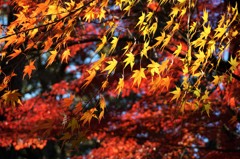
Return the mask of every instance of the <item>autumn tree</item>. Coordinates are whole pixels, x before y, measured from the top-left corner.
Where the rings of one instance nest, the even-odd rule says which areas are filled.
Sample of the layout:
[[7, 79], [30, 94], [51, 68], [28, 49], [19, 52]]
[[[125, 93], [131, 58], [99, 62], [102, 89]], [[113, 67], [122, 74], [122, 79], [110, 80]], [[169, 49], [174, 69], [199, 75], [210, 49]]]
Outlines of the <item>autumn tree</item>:
[[[29, 148], [43, 148], [50, 139], [60, 141], [62, 146], [69, 144], [74, 148], [88, 144], [92, 146], [91, 152], [85, 155], [89, 158], [196, 158], [204, 157], [211, 158], [230, 156], [236, 157], [240, 154], [238, 149], [240, 133], [239, 120], [239, 83], [240, 79], [239, 66], [240, 44], [238, 4], [234, 2], [215, 0], [208, 1], [200, 0], [118, 0], [114, 1], [104, 0], [71, 0], [67, 1], [57, 0], [16, 0], [9, 2], [0, 3], [8, 8], [8, 13], [12, 18], [8, 25], [1, 25], [2, 38], [0, 38], [1, 48], [1, 81], [0, 86], [1, 96], [0, 147], [12, 146], [17, 150]], [[80, 153], [72, 158], [82, 158]]]

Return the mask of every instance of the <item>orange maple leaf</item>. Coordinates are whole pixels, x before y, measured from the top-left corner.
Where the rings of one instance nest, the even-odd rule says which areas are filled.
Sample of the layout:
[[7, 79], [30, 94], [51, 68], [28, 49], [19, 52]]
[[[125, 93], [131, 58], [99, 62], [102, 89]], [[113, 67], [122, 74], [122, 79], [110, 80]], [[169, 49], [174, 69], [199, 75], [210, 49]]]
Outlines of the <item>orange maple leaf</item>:
[[70, 50], [68, 49], [64, 51], [61, 58], [61, 64], [64, 60], [67, 64], [69, 56], [72, 56], [70, 54]]
[[2, 98], [3, 99], [5, 104], [7, 105], [11, 104], [13, 106], [17, 105], [15, 104], [17, 103], [21, 104], [19, 97], [22, 95], [18, 92], [17, 91], [19, 90], [12, 90], [14, 91], [8, 90], [2, 95], [1, 99]]
[[30, 80], [33, 69], [34, 70], [36, 70], [36, 66], [35, 68], [34, 63], [36, 61], [30, 61], [29, 65], [26, 65], [23, 71], [24, 73], [23, 78], [24, 80], [25, 75], [28, 74]]
[[53, 43], [52, 38], [48, 37], [47, 41], [44, 42], [44, 47], [43, 51], [45, 52], [49, 50]]
[[51, 54], [48, 59], [48, 61], [46, 67], [47, 67], [52, 64], [56, 57], [57, 53], [57, 51], [55, 50], [51, 51], [50, 50], [50, 54]]
[[80, 119], [81, 122], [83, 119], [83, 125], [87, 124], [85, 123], [88, 122], [90, 124], [92, 117], [98, 118], [97, 117], [94, 113], [97, 109], [95, 108], [91, 108], [90, 110], [86, 111]]
[[96, 75], [96, 71], [94, 70], [88, 70], [86, 71], [90, 74], [89, 75], [86, 79], [85, 78], [86, 82], [83, 86], [84, 87], [88, 86]]
[[7, 57], [10, 57], [10, 61], [11, 60], [17, 56], [22, 52], [21, 49], [14, 49], [13, 51], [15, 52], [11, 54]]
[[63, 107], [67, 107], [67, 108], [73, 103], [74, 95], [70, 95], [70, 97], [68, 98], [64, 98], [62, 104], [63, 102]]

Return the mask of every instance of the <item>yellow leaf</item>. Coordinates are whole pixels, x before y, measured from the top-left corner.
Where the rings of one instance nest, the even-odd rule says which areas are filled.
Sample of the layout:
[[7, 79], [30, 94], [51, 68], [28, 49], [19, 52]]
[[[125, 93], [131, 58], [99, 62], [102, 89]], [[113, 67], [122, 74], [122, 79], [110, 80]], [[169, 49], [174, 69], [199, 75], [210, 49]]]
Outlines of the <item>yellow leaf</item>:
[[50, 54], [51, 54], [48, 59], [48, 61], [46, 67], [47, 67], [53, 63], [56, 57], [57, 53], [57, 51], [55, 50], [51, 51], [50, 50]]
[[30, 80], [33, 69], [34, 70], [36, 70], [36, 66], [35, 68], [34, 63], [36, 61], [30, 61], [29, 65], [25, 66], [24, 71], [23, 69], [24, 76], [23, 74], [23, 79], [27, 73], [29, 77]]
[[93, 11], [93, 8], [92, 10], [90, 6], [87, 10], [86, 8], [86, 12], [84, 16], [84, 20], [88, 22], [89, 22], [94, 19], [95, 15]]
[[156, 22], [154, 23], [153, 23], [149, 29], [149, 32], [153, 35], [154, 35], [156, 31], [158, 26], [157, 22]]
[[124, 78], [122, 77], [123, 78], [119, 78], [118, 84], [116, 89], [114, 89], [118, 92], [118, 96], [124, 87]]
[[95, 114], [94, 113], [96, 110], [96, 108], [91, 108], [90, 110], [86, 111], [80, 119], [81, 122], [83, 119], [83, 125], [87, 124], [85, 123], [88, 122], [90, 124], [92, 117], [93, 117], [97, 118]]
[[182, 17], [186, 14], [187, 8], [185, 7], [181, 9], [181, 13], [180, 13], [179, 17]]
[[176, 90], [169, 93], [175, 94], [174, 95], [171, 100], [171, 101], [175, 99], [178, 100], [181, 94], [181, 89], [178, 87], [176, 87]]
[[167, 35], [167, 36], [164, 40], [162, 45], [161, 48], [162, 49], [166, 46], [167, 46], [171, 38], [171, 35]]
[[203, 17], [203, 24], [201, 25], [205, 25], [208, 21], [208, 11], [207, 13], [206, 9], [204, 9], [202, 19]]
[[139, 24], [139, 27], [141, 27], [144, 21], [145, 17], [145, 13], [142, 12], [142, 14], [139, 18], [139, 20], [137, 24], [136, 23], [136, 28]]
[[11, 104], [9, 105], [15, 106], [17, 102], [18, 104], [20, 101], [19, 97], [22, 95], [18, 92], [17, 91], [19, 90], [12, 90], [14, 91], [8, 90], [4, 91], [6, 92], [0, 97], [5, 101], [3, 102], [7, 105]]
[[134, 86], [137, 82], [138, 88], [141, 82], [142, 78], [146, 78], [145, 73], [144, 72], [145, 68], [140, 68], [140, 70], [135, 70], [133, 71], [134, 73], [131, 78], [133, 78], [134, 79], [133, 84]]
[[178, 0], [179, 3], [182, 4], [186, 2], [186, 0]]
[[141, 52], [141, 59], [144, 55], [147, 59], [148, 57], [147, 52], [151, 47], [149, 45], [149, 41], [145, 41], [144, 44], [143, 48]]
[[179, 30], [179, 23], [175, 23], [174, 28], [173, 26], [172, 32], [174, 32], [178, 30]]
[[127, 42], [127, 45], [122, 49], [125, 50], [124, 53], [124, 55], [127, 51], [128, 53], [128, 51], [132, 45], [132, 42]]
[[230, 70], [233, 71], [236, 69], [239, 63], [238, 61], [237, 63], [237, 59], [235, 56], [234, 60], [231, 56], [229, 63], [231, 64], [231, 66]]
[[146, 17], [147, 18], [146, 22], [147, 22], [151, 19], [154, 14], [154, 12], [149, 12]]
[[158, 41], [154, 44], [154, 47], [159, 46], [163, 41], [165, 37], [165, 32], [163, 32], [162, 31], [161, 36], [156, 37], [156, 38], [154, 39]]
[[86, 79], [85, 78], [86, 82], [83, 86], [84, 87], [88, 86], [96, 75], [96, 70], [92, 69], [94, 70], [88, 70], [86, 71], [90, 74], [89, 75]]
[[152, 60], [150, 61], [153, 62], [146, 67], [150, 68], [151, 75], [154, 76], [155, 72], [158, 76], [160, 73], [159, 69], [160, 65], [159, 63], [155, 62]]
[[210, 33], [211, 31], [211, 27], [209, 24], [207, 27], [203, 26], [204, 31], [201, 33], [201, 36], [206, 39]]
[[173, 20], [172, 16], [170, 20], [165, 23], [167, 23], [164, 28], [164, 30], [168, 30], [172, 25], [174, 21], [174, 18]]
[[210, 103], [206, 103], [208, 104], [204, 104], [204, 109], [206, 112], [208, 116], [209, 117], [210, 117], [210, 113], [209, 115], [210, 111], [211, 109], [212, 111]]
[[201, 100], [206, 101], [208, 99], [209, 95], [209, 91], [207, 90], [205, 90], [205, 92], [203, 96], [202, 95]]
[[169, 70], [169, 64], [168, 66], [169, 60], [170, 59], [165, 59], [167, 60], [164, 60], [161, 64], [159, 68], [160, 73], [164, 72], [168, 67]]
[[196, 22], [193, 22], [191, 26], [190, 27], [190, 31], [189, 29], [190, 34], [192, 34], [196, 28], [197, 24]]
[[218, 85], [221, 81], [223, 77], [221, 76], [216, 76], [218, 75], [212, 77], [214, 77], [214, 80], [212, 81], [214, 85]]
[[124, 68], [128, 65], [130, 64], [131, 69], [131, 71], [134, 65], [134, 59], [135, 59], [134, 55], [130, 52], [126, 54], [127, 58], [124, 60], [125, 64]]
[[171, 17], [174, 18], [176, 17], [179, 11], [179, 8], [177, 7], [172, 7], [172, 10], [170, 14]]
[[177, 44], [177, 49], [175, 50], [173, 54], [176, 56], [177, 56], [181, 53], [182, 49], [182, 45], [181, 42], [178, 46]]
[[95, 52], [97, 53], [98, 52], [103, 48], [107, 41], [107, 37], [105, 36], [104, 35], [101, 39], [101, 42], [98, 46], [98, 47]]
[[224, 27], [216, 28], [215, 31], [214, 38], [219, 39], [222, 37], [227, 30], [228, 29], [226, 24], [225, 26], [224, 24]]
[[70, 51], [71, 50], [67, 49], [63, 52], [61, 59], [61, 64], [65, 59], [66, 64], [68, 61], [68, 59], [70, 55]]
[[112, 45], [109, 52], [110, 53], [114, 51], [116, 47], [118, 42], [118, 38], [117, 37], [113, 37], [113, 40], [111, 42]]
[[38, 28], [36, 28], [32, 30], [29, 32], [29, 39], [31, 39], [35, 36], [38, 31]]
[[196, 97], [200, 97], [201, 89], [200, 91], [197, 87], [195, 91], [194, 89], [194, 92], [193, 92]]
[[113, 60], [111, 61], [106, 62], [109, 64], [102, 72], [107, 71], [108, 71], [108, 75], [113, 71], [114, 71], [118, 62], [113, 58]]

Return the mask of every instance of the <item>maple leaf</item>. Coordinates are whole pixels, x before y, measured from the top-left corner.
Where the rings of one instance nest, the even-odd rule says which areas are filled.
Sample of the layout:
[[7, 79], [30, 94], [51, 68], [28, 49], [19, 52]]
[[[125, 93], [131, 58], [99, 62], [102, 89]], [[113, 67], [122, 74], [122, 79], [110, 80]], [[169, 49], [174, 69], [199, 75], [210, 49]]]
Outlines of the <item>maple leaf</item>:
[[205, 25], [208, 21], [208, 11], [207, 13], [206, 9], [204, 9], [202, 19], [203, 17], [203, 24], [201, 25]]
[[110, 53], [114, 51], [116, 47], [118, 42], [118, 38], [117, 37], [113, 37], [113, 40], [111, 42], [112, 45], [109, 52]]
[[157, 22], [153, 23], [149, 29], [149, 32], [153, 34], [151, 35], [154, 35], [156, 31], [158, 26]]
[[109, 82], [107, 81], [109, 80], [106, 80], [102, 82], [101, 90], [102, 89], [103, 90], [107, 87]]
[[63, 107], [69, 108], [70, 106], [73, 102], [75, 96], [74, 95], [70, 95], [70, 97], [68, 98], [64, 98], [62, 104]]
[[154, 39], [158, 41], [154, 44], [154, 47], [159, 46], [163, 41], [165, 37], [165, 32], [163, 32], [162, 31], [161, 36], [156, 37], [156, 38]]
[[206, 112], [209, 118], [210, 116], [210, 110], [212, 110], [210, 103], [204, 104], [204, 107], [203, 107]]
[[126, 54], [127, 58], [124, 60], [125, 64], [124, 68], [128, 65], [130, 64], [131, 69], [131, 71], [134, 65], [134, 60], [135, 58], [133, 54], [131, 53], [133, 52], [130, 52]]
[[71, 56], [70, 53], [70, 51], [71, 50], [67, 49], [63, 52], [61, 59], [61, 64], [65, 59], [66, 64], [68, 61], [69, 56]]
[[161, 48], [162, 49], [166, 46], [168, 45], [169, 41], [170, 41], [172, 36], [171, 35], [167, 35], [167, 36], [164, 40], [162, 45]]
[[200, 97], [201, 93], [201, 90], [197, 88], [196, 87], [196, 91], [195, 89], [193, 93], [196, 97]]
[[118, 84], [116, 89], [114, 90], [118, 92], [118, 96], [124, 87], [124, 78], [122, 77], [123, 78], [119, 78]]
[[182, 45], [181, 42], [178, 46], [177, 44], [177, 49], [175, 50], [173, 54], [176, 56], [177, 56], [181, 53], [182, 49]]
[[87, 121], [89, 124], [89, 126], [92, 118], [93, 117], [97, 118], [97, 116], [93, 113], [98, 109], [94, 108], [89, 109], [91, 110], [86, 111], [80, 119], [81, 122], [83, 119], [83, 124], [81, 125], [85, 125]]
[[14, 49], [13, 51], [15, 52], [11, 54], [7, 57], [10, 57], [10, 61], [11, 60], [17, 56], [22, 52], [21, 49]]
[[90, 74], [89, 75], [86, 79], [85, 78], [86, 82], [83, 86], [84, 87], [88, 86], [96, 75], [96, 70], [88, 70], [86, 71]]
[[145, 78], [146, 78], [145, 73], [144, 72], [145, 68], [140, 68], [140, 70], [135, 70], [133, 71], [134, 73], [131, 78], [133, 78], [134, 79], [133, 84], [134, 86], [137, 82], [138, 88], [140, 84], [142, 79]]
[[105, 107], [106, 109], [106, 104], [105, 100], [103, 96], [100, 96], [100, 103], [99, 101], [100, 105], [101, 111], [98, 118], [99, 119], [99, 123], [100, 122], [104, 115]]
[[108, 71], [108, 75], [115, 70], [116, 66], [118, 62], [113, 58], [113, 60], [111, 61], [106, 62], [109, 64], [102, 72], [107, 71]]
[[165, 59], [167, 60], [164, 60], [161, 64], [159, 68], [159, 72], [161, 73], [167, 69], [167, 68], [170, 69], [168, 68], [169, 64], [168, 66], [169, 60], [170, 59]]
[[24, 73], [23, 78], [24, 80], [25, 75], [28, 74], [30, 80], [33, 69], [34, 70], [36, 70], [36, 66], [35, 68], [34, 63], [36, 61], [30, 61], [29, 65], [26, 65], [23, 71]]
[[141, 59], [144, 55], [147, 59], [148, 57], [147, 53], [148, 51], [151, 47], [149, 45], [149, 41], [145, 41], [143, 46], [143, 50], [141, 52]]
[[21, 104], [19, 97], [22, 95], [17, 91], [19, 90], [12, 90], [14, 91], [8, 90], [4, 91], [6, 92], [0, 97], [5, 101], [3, 102], [7, 105], [11, 104], [9, 105], [15, 106], [17, 102], [18, 103]]
[[150, 68], [151, 75], [154, 76], [155, 73], [159, 75], [160, 73], [159, 69], [160, 65], [159, 63], [155, 62], [152, 60], [150, 61], [153, 62], [146, 67]]
[[231, 66], [230, 70], [233, 71], [236, 69], [239, 63], [238, 61], [237, 63], [237, 57], [234, 58], [234, 60], [231, 56], [229, 63], [231, 64]]
[[58, 52], [55, 50], [51, 51], [50, 50], [50, 55], [48, 59], [48, 61], [46, 67], [47, 67], [53, 63], [55, 59]]
[[64, 133], [63, 136], [58, 140], [68, 140], [73, 136], [68, 132]]
[[204, 94], [201, 98], [201, 100], [206, 101], [208, 99], [209, 95], [209, 91], [207, 90], [205, 90]]
[[169, 93], [175, 94], [174, 95], [171, 100], [171, 101], [175, 99], [178, 100], [181, 94], [181, 89], [178, 87], [175, 88], [177, 89]]
[[193, 22], [191, 26], [190, 27], [189, 32], [192, 33], [193, 33], [196, 28], [197, 24], [196, 22]]
[[101, 39], [102, 42], [97, 46], [99, 47], [95, 50], [96, 54], [98, 52], [103, 48], [107, 41], [107, 37], [105, 36], [104, 35]]
[[51, 37], [48, 37], [46, 41], [44, 43], [44, 47], [43, 51], [45, 52], [49, 50], [53, 43], [53, 42]]
[[94, 62], [91, 69], [99, 70], [102, 63], [105, 59], [106, 58], [106, 54], [103, 54], [102, 52], [101, 57], [97, 62], [96, 60], [95, 64]]
[[75, 129], [76, 130], [79, 129], [79, 125], [76, 118], [73, 117], [71, 120], [71, 123], [70, 121], [67, 127], [68, 128], [72, 127], [71, 128], [71, 132], [73, 133]]
[[171, 11], [170, 15], [172, 18], [176, 17], [179, 11], [179, 8], [177, 7], [172, 7], [172, 11]]
[[212, 81], [214, 85], [218, 85], [221, 81], [223, 77], [221, 76], [216, 76], [218, 75], [212, 77], [214, 77], [214, 80]]
[[161, 85], [163, 85], [168, 91], [169, 87], [171, 81], [168, 75], [167, 77], [162, 79], [162, 81]]
[[36, 28], [32, 30], [29, 32], [29, 39], [31, 39], [35, 36], [38, 31], [38, 28]]
[[73, 112], [75, 113], [73, 114], [79, 114], [82, 110], [82, 103], [80, 101], [77, 105], [76, 103], [76, 107], [75, 105]]

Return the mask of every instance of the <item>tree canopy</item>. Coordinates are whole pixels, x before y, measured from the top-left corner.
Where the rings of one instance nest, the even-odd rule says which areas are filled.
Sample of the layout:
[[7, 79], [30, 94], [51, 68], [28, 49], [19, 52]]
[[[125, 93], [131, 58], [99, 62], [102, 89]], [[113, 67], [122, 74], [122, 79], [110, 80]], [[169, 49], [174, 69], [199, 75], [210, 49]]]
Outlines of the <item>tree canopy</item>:
[[[191, 158], [226, 156], [230, 154], [234, 157], [239, 155], [240, 133], [239, 109], [240, 99], [239, 93], [240, 79], [240, 70], [239, 66], [240, 58], [240, 20], [237, 3], [230, 1], [212, 0], [208, 1], [202, 0], [100, 0], [14, 0], [1, 2], [1, 32], [0, 43], [1, 47], [0, 90], [0, 147], [6, 147], [13, 146], [15, 150], [30, 148], [44, 148], [49, 140], [61, 141], [62, 146], [69, 142], [73, 148], [93, 140], [96, 144], [90, 153], [83, 154], [90, 158], [174, 158], [178, 157]], [[84, 158], [80, 154], [72, 158]]]

